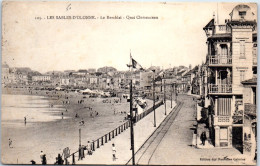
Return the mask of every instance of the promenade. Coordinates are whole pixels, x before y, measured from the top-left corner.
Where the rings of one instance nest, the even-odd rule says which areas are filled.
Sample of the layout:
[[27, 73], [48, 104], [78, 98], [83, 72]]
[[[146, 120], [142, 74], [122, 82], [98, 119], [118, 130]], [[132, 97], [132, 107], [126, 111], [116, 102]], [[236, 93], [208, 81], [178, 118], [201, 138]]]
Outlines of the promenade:
[[[76, 164], [112, 164], [110, 165], [119, 164], [126, 164], [132, 156], [132, 153], [130, 149], [130, 128], [127, 129], [127, 130], [123, 132], [107, 143], [106, 143], [102, 146], [100, 148], [96, 149], [93, 155], [86, 155], [86, 157], [82, 160], [77, 161], [77, 156], [76, 159]], [[152, 112], [145, 117], [139, 121], [134, 126], [134, 131], [135, 153], [152, 134], [171, 111], [172, 110], [170, 106], [170, 101], [166, 101], [166, 112], [167, 114], [165, 116], [165, 106], [163, 105], [156, 109], [156, 123], [157, 127], [154, 127], [154, 113]], [[114, 143], [116, 148], [116, 155], [117, 159], [113, 162], [112, 151], [112, 143]], [[173, 100], [173, 108], [175, 107], [175, 103]]]
[[[195, 119], [196, 117], [195, 101], [193, 101], [193, 96], [183, 95], [179, 95], [178, 100], [183, 102], [183, 105], [180, 110], [177, 109], [178, 113], [177, 116], [171, 116], [172, 120], [169, 120], [167, 127], [169, 125], [165, 134], [165, 130], [160, 130], [163, 132], [157, 134], [159, 138], [155, 138], [154, 141], [148, 141], [143, 145], [148, 148], [144, 151], [137, 153], [137, 156], [142, 156], [137, 159], [136, 164], [141, 165], [206, 165], [235, 165], [248, 163], [246, 156], [243, 156], [237, 149], [233, 148], [224, 149], [222, 148], [212, 148], [198, 149], [191, 146], [192, 142], [192, 138], [193, 132], [197, 123]], [[163, 137], [159, 136], [163, 134]]]

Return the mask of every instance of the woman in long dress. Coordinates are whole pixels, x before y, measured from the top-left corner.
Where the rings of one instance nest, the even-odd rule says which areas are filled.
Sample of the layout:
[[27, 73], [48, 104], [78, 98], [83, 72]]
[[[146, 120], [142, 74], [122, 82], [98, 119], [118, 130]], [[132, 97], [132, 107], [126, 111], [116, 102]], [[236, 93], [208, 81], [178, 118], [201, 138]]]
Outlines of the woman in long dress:
[[195, 129], [194, 131], [192, 141], [192, 147], [196, 147], [196, 143], [197, 135]]

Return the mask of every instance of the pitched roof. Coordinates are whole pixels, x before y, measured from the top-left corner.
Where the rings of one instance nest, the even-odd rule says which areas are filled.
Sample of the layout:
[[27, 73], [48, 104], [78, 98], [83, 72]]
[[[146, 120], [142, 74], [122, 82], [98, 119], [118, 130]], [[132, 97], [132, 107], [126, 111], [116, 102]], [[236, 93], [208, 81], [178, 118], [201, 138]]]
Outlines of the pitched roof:
[[189, 75], [197, 71], [198, 70], [198, 66], [195, 66], [194, 68], [190, 70], [186, 73], [185, 74], [185, 75]]
[[203, 30], [206, 29], [214, 27], [214, 17], [203, 29]]

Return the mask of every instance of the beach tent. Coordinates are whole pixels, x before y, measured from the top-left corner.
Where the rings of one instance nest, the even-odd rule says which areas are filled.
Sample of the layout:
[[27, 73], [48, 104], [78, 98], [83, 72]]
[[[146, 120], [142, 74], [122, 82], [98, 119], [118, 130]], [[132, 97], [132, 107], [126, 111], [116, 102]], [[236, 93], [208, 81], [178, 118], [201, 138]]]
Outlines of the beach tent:
[[84, 94], [89, 94], [93, 93], [93, 91], [89, 89], [84, 89], [86, 90], [82, 90], [81, 93]]
[[137, 104], [143, 109], [147, 106], [147, 104], [146, 100], [143, 99], [139, 97], [136, 99]]
[[56, 87], [55, 90], [59, 91], [64, 90], [64, 89], [60, 87]]

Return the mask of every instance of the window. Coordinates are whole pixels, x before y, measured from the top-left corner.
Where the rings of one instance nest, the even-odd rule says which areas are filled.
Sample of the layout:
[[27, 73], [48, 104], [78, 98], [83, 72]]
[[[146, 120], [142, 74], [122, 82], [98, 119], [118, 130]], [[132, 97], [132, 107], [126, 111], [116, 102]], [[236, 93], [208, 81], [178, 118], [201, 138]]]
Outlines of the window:
[[240, 58], [245, 58], [245, 42], [246, 41], [242, 40], [240, 42]]
[[220, 54], [226, 56], [228, 55], [228, 48], [226, 44], [220, 44], [221, 49]]
[[244, 81], [245, 79], [245, 70], [240, 70], [240, 82]]
[[245, 15], [246, 15], [246, 11], [240, 11], [239, 13], [240, 17], [244, 19]]

